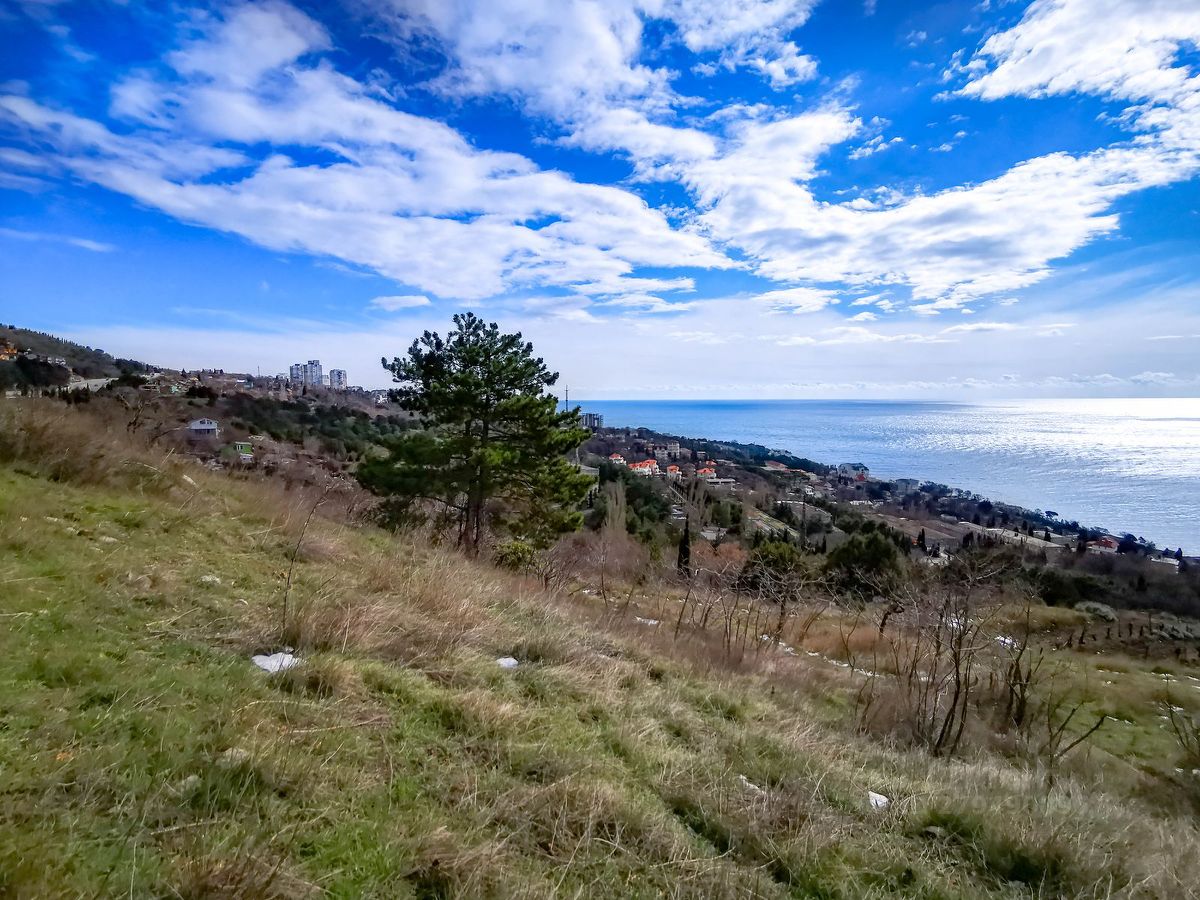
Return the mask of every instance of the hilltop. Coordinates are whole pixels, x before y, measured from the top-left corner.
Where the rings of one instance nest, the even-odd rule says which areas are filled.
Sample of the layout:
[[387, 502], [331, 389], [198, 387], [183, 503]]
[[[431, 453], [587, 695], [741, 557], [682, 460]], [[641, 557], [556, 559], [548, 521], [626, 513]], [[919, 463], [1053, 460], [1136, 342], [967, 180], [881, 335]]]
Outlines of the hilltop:
[[[593, 896], [762, 897], [1195, 896], [1199, 882], [1189, 781], [1172, 773], [1173, 752], [1149, 705], [1163, 684], [1128, 661], [1108, 663], [1124, 685], [1111, 713], [1147, 724], [1058, 760], [1005, 754], [984, 739], [949, 761], [890, 737], [853, 713], [864, 688], [862, 658], [877, 623], [838, 630], [836, 610], [817, 625], [789, 616], [770, 643], [754, 638], [776, 615], [718, 601], [703, 617], [686, 596], [595, 582], [588, 572], [548, 585], [433, 546], [419, 533], [386, 533], [363, 519], [356, 496], [203, 468], [140, 443], [83, 409], [23, 400], [0, 407], [0, 534], [6, 627], [0, 639], [0, 760], [7, 775], [0, 815], [0, 889], [9, 896]], [[250, 659], [287, 648], [304, 662], [271, 676]], [[1200, 709], [1182, 671], [1175, 703]]]

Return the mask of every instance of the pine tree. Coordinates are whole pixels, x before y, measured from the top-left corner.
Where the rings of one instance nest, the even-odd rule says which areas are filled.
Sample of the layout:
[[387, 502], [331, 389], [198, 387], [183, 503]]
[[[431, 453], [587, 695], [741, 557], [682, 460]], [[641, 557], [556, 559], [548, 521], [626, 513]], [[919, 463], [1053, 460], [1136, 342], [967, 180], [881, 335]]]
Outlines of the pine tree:
[[925, 530], [923, 527], [919, 533], [917, 543], [921, 550], [927, 551], [927, 542]]
[[690, 577], [690, 516], [685, 519], [685, 527], [681, 536], [678, 548], [677, 567], [678, 571], [685, 577]]
[[411, 345], [406, 356], [381, 361], [398, 385], [390, 398], [417, 416], [423, 429], [389, 440], [385, 454], [365, 461], [357, 474], [365, 487], [390, 499], [399, 519], [422, 519], [430, 506], [438, 511], [438, 522], [456, 527], [458, 544], [473, 554], [479, 550], [486, 524], [495, 525], [534, 547], [545, 547], [559, 535], [579, 527], [581, 515], [577, 508], [592, 483], [564, 457], [588, 436], [580, 426], [578, 408], [560, 412], [557, 398], [546, 391], [558, 380], [520, 334], [504, 334], [471, 313], [454, 315], [454, 328], [445, 338], [428, 331]]

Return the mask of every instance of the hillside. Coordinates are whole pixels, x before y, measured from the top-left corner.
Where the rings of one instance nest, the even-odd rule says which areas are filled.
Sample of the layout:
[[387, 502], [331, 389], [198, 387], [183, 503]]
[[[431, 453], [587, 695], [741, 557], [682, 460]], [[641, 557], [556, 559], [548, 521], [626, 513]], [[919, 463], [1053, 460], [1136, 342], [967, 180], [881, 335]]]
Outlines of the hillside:
[[[62, 386], [67, 383], [68, 370], [85, 379], [117, 377], [125, 373], [145, 371], [148, 367], [143, 363], [132, 360], [114, 358], [102, 350], [84, 346], [50, 334], [10, 325], [0, 325], [0, 388], [29, 386], [36, 387]], [[3, 359], [14, 353], [23, 353], [27, 351], [35, 356], [37, 360]], [[63, 361], [57, 365], [46, 364], [46, 359]]]
[[[860, 684], [840, 668], [773, 648], [731, 662], [718, 655], [719, 629], [679, 641], [650, 617], [665, 617], [630, 589], [622, 609], [583, 591], [559, 592], [352, 518], [339, 496], [290, 491], [267, 479], [231, 478], [127, 442], [79, 409], [14, 401], [0, 410], [0, 710], [0, 893], [5, 896], [362, 897], [848, 897], [1198, 896], [1194, 816], [1179, 792], [1108, 756], [1047, 772], [981, 748], [950, 761], [858, 732], [848, 720]], [[289, 647], [304, 661], [294, 669], [268, 676], [250, 658]], [[874, 808], [868, 791], [891, 798], [886, 808]]]

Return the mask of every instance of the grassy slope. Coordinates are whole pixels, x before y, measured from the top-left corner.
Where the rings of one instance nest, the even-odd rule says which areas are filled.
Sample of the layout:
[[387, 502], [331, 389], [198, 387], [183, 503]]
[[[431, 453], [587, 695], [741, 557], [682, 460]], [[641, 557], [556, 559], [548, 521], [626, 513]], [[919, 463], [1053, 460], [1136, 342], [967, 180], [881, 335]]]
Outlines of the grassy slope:
[[[684, 661], [649, 655], [633, 634], [604, 632], [593, 609], [539, 596], [502, 575], [374, 531], [315, 519], [303, 541], [286, 638], [279, 637], [282, 585], [308, 506], [265, 487], [194, 473], [195, 487], [173, 468], [122, 463], [115, 478], [20, 461], [0, 467], [0, 894], [19, 896], [486, 896], [861, 896], [1192, 895], [1199, 880], [1188, 827], [1154, 817], [1143, 805], [1063, 782], [1048, 792], [1039, 780], [993, 759], [947, 764], [846, 736], [832, 727], [839, 695], [775, 690], [759, 677], [703, 674]], [[286, 639], [309, 661], [291, 673], [269, 678], [248, 662], [251, 652], [276, 649]], [[886, 813], [868, 808], [868, 787], [896, 798]], [[500, 670], [494, 659], [511, 653], [523, 661], [515, 671]]]

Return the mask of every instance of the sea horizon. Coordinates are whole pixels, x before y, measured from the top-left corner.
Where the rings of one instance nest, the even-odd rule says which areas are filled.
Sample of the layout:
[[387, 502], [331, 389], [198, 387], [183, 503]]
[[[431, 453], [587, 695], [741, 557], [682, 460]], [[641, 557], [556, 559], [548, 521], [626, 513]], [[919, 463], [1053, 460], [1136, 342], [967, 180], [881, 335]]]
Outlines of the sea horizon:
[[641, 427], [691, 438], [759, 444], [822, 463], [863, 462], [880, 478], [914, 477], [977, 493], [992, 500], [1057, 513], [1061, 519], [1118, 533], [1132, 533], [1163, 546], [1193, 551], [1200, 543], [1200, 397], [1139, 398], [1056, 398], [963, 400], [827, 399], [683, 399], [573, 400], [571, 405], [602, 414], [608, 427]]

